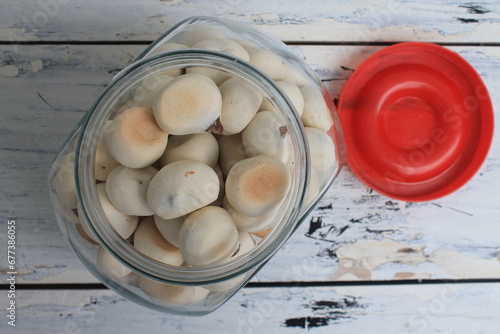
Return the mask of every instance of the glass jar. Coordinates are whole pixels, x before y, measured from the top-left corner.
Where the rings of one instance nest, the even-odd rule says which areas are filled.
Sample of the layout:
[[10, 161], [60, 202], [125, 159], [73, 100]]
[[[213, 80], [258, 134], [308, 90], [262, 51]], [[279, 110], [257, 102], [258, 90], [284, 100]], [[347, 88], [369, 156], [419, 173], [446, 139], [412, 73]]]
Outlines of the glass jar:
[[[236, 22], [208, 17], [193, 17], [178, 24], [150, 45], [134, 62], [118, 73], [69, 136], [55, 160], [49, 174], [50, 196], [58, 223], [64, 235], [85, 266], [104, 284], [119, 294], [137, 303], [160, 311], [186, 315], [202, 315], [214, 311], [248, 282], [251, 278], [284, 243], [317, 203], [339, 172], [343, 158], [343, 140], [332, 99], [310, 68], [281, 42], [254, 29]], [[168, 264], [134, 248], [135, 229], [137, 225], [153, 225], [151, 216], [122, 214], [103, 194], [109, 173], [121, 164], [114, 159], [101, 159], [110, 155], [106, 137], [117, 116], [135, 107], [151, 108], [151, 97], [168, 85], [163, 82], [164, 76], [180, 77], [186, 73], [200, 73], [212, 79], [217, 87], [230, 78], [236, 78], [261, 94], [263, 102], [258, 113], [267, 113], [281, 122], [280, 137], [287, 140], [289, 152], [286, 159], [281, 159], [290, 176], [288, 190], [263, 230], [238, 231], [238, 250], [232, 256], [212, 265], [198, 266], [187, 263]], [[127, 220], [128, 232], [124, 234], [112, 222], [117, 219]], [[319, 147], [313, 137], [326, 135], [331, 142]], [[259, 134], [259, 140], [266, 146], [272, 145], [270, 137], [264, 132]], [[221, 206], [230, 211], [221, 201], [224, 189], [221, 185], [217, 200], [211, 206]], [[219, 142], [228, 136], [216, 128], [212, 129]], [[218, 173], [222, 184], [228, 172]], [[158, 161], [151, 164], [161, 170], [163, 164]], [[250, 155], [247, 148], [244, 154], [250, 157], [261, 153]], [[329, 149], [327, 158], [320, 155]], [[264, 217], [256, 217], [260, 223]]]

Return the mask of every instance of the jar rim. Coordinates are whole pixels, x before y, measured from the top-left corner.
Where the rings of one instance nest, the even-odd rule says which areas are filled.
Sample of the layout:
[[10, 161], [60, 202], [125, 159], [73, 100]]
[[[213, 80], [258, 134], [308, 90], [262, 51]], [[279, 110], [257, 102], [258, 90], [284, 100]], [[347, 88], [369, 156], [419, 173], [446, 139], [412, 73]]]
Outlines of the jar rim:
[[[75, 161], [75, 182], [81, 213], [100, 244], [124, 265], [146, 277], [166, 283], [175, 284], [210, 284], [241, 275], [253, 269], [258, 269], [280, 248], [293, 232], [304, 216], [302, 211], [307, 195], [310, 171], [309, 149], [307, 144], [305, 131], [299, 116], [288, 98], [272, 79], [250, 64], [230, 55], [208, 50], [188, 49], [171, 51], [141, 59], [129, 65], [119, 73], [103, 91], [86, 114], [76, 148]], [[292, 141], [294, 161], [292, 184], [286, 207], [282, 213], [276, 229], [256, 247], [256, 250], [216, 267], [195, 269], [191, 268], [174, 267], [152, 259], [140, 253], [114, 230], [104, 214], [98, 200], [93, 173], [93, 163], [98, 139], [104, 124], [112, 112], [111, 105], [132, 88], [135, 82], [145, 79], [147, 74], [168, 71], [172, 66], [181, 64], [188, 66], [207, 66], [227, 71], [248, 81], [272, 98], [276, 108], [285, 122]]]

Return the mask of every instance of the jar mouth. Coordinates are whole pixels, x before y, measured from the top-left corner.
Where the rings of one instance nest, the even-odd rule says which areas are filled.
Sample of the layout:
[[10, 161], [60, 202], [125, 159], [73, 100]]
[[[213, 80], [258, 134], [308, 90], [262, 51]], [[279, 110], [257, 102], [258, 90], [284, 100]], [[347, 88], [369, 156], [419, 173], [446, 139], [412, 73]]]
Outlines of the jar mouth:
[[[309, 149], [307, 144], [305, 131], [298, 114], [290, 101], [274, 81], [252, 65], [233, 56], [213, 51], [193, 49], [171, 51], [141, 59], [122, 70], [104, 90], [86, 114], [76, 148], [75, 161], [75, 182], [78, 201], [83, 217], [87, 222], [91, 231], [102, 246], [123, 264], [142, 275], [152, 279], [171, 284], [210, 284], [241, 275], [264, 264], [283, 244], [294, 231], [300, 220], [308, 189], [310, 166]], [[277, 217], [279, 221], [268, 236], [251, 252], [216, 267], [197, 269], [171, 266], [152, 259], [139, 252], [127, 241], [120, 237], [108, 221], [98, 199], [93, 167], [97, 143], [105, 123], [115, 113], [119, 104], [124, 101], [137, 85], [147, 77], [173, 69], [184, 68], [195, 66], [207, 67], [220, 70], [245, 80], [261, 91], [272, 103], [283, 118], [292, 142], [293, 152], [293, 171], [292, 184], [285, 203]]]

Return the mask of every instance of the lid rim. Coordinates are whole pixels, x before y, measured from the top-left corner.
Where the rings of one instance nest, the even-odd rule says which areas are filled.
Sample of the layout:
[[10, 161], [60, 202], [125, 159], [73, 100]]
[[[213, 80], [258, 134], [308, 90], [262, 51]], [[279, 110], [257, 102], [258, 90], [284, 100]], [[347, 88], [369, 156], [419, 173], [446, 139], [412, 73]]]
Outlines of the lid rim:
[[[357, 68], [344, 86], [339, 99], [338, 109], [345, 138], [346, 152], [346, 164], [356, 177], [369, 187], [381, 194], [399, 200], [414, 202], [431, 201], [448, 195], [462, 187], [478, 172], [487, 156], [493, 140], [494, 124], [493, 106], [487, 89], [481, 77], [473, 67], [457, 53], [436, 44], [423, 42], [404, 42], [387, 47], [374, 53]], [[398, 92], [393, 85], [412, 81], [418, 93], [418, 76], [403, 78], [406, 73], [392, 73], [392, 79], [388, 81], [387, 87], [380, 87], [378, 73], [389, 70], [395, 66], [408, 66], [407, 58], [412, 58], [412, 65], [418, 63], [415, 56], [416, 52], [421, 63], [434, 69], [435, 73], [440, 73], [456, 81], [456, 86], [449, 88], [461, 93], [447, 101], [444, 97], [433, 97], [437, 105], [450, 105], [451, 111], [432, 106], [426, 110], [420, 107], [412, 109], [410, 105], [396, 105], [395, 112], [390, 113], [391, 117], [398, 116], [396, 121], [389, 119], [390, 124], [395, 124], [394, 136], [379, 136], [375, 132], [376, 125], [358, 121], [360, 115], [381, 112], [371, 105], [368, 107], [361, 102], [365, 92], [376, 89], [385, 94], [388, 87]], [[381, 150], [389, 141], [389, 137], [398, 145], [405, 145], [413, 140], [420, 145], [408, 148], [407, 155], [423, 149], [419, 154], [420, 160], [407, 163], [405, 171], [401, 173], [401, 157]], [[416, 142], [425, 136], [425, 131], [429, 128], [433, 131], [437, 128], [434, 117], [444, 124], [444, 142], [432, 142], [434, 148], [450, 153], [444, 156], [432, 156], [433, 151], [425, 151], [427, 141]], [[433, 62], [436, 58], [449, 64], [449, 68], [440, 68]], [[458, 144], [447, 139], [450, 135], [458, 135]], [[378, 115], [374, 122], [380, 123], [386, 117]], [[384, 165], [380, 163], [382, 154], [386, 154]], [[432, 89], [436, 91], [447, 87], [438, 87], [434, 84]], [[378, 82], [379, 86], [370, 85], [370, 80]], [[373, 151], [367, 153], [363, 143]], [[405, 120], [410, 115], [416, 122]], [[390, 170], [383, 166], [391, 166]]]

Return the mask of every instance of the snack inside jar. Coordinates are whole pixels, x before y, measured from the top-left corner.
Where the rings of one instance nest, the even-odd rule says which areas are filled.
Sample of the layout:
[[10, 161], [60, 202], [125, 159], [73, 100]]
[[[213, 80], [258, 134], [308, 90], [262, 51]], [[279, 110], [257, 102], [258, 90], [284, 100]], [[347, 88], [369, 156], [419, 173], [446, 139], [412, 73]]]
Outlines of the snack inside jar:
[[174, 28], [173, 33], [155, 43], [135, 62], [121, 72], [103, 93], [81, 125], [82, 135], [73, 137], [74, 145], [67, 145], [65, 154], [75, 154], [76, 181], [74, 187], [61, 186], [60, 177], [54, 177], [55, 198], [78, 197], [77, 205], [58, 201], [59, 208], [77, 215], [72, 224], [63, 226], [68, 235], [78, 234], [83, 248], [76, 251], [93, 272], [111, 288], [146, 306], [175, 313], [203, 314], [212, 311], [236, 291], [277, 251], [333, 180], [340, 167], [336, 146], [335, 121], [327, 94], [310, 70], [303, 73], [297, 58], [265, 46], [268, 41], [252, 40], [240, 32], [235, 33], [226, 26], [208, 29], [194, 26], [189, 29]]

